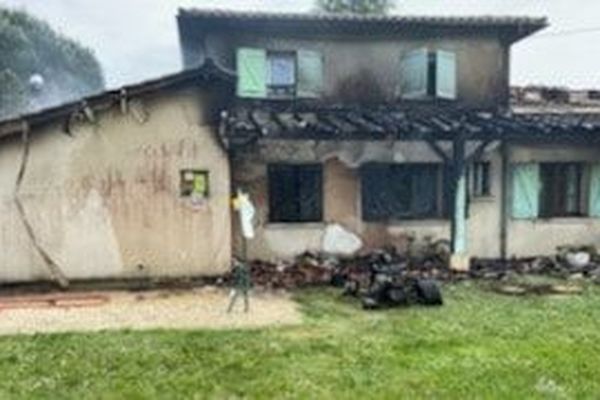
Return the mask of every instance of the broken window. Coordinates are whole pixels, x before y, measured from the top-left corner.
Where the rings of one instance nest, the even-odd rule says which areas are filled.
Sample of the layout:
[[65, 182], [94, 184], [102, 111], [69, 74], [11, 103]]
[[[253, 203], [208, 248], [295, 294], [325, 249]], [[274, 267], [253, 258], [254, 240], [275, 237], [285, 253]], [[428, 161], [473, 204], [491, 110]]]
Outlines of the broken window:
[[491, 169], [490, 162], [484, 161], [486, 162], [475, 162], [472, 166], [470, 170], [471, 184], [471, 195], [474, 197], [486, 197], [491, 196], [491, 182], [490, 175]]
[[584, 163], [540, 163], [540, 170], [541, 187], [540, 202], [540, 217], [557, 217], [580, 216], [584, 215], [582, 203], [582, 176], [584, 167]]
[[269, 206], [269, 222], [318, 222], [322, 220], [322, 166], [318, 164], [303, 164], [299, 165], [285, 164], [270, 164], [268, 168]]
[[443, 181], [443, 167], [437, 164], [424, 164], [420, 163], [410, 164], [369, 163], [361, 168], [362, 215], [364, 221], [382, 221], [400, 219], [438, 218], [443, 216], [444, 205], [442, 185]]
[[208, 198], [209, 194], [209, 175], [208, 171], [202, 170], [185, 169], [180, 171], [180, 193], [182, 197]]

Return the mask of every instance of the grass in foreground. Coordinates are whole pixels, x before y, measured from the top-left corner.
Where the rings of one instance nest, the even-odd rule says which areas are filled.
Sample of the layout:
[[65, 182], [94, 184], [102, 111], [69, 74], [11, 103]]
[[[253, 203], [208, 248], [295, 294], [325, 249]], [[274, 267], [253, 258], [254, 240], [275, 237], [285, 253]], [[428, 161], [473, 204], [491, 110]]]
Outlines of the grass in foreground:
[[600, 288], [588, 288], [582, 296], [513, 298], [487, 292], [471, 283], [445, 287], [446, 306], [436, 309], [416, 308], [371, 312], [362, 311], [354, 301], [340, 298], [334, 291], [316, 290], [300, 292], [297, 296], [306, 315], [305, 325], [295, 327], [246, 331], [215, 332], [211, 331], [187, 332], [172, 331], [103, 333], [0, 338], [0, 398], [49, 399], [114, 398], [132, 399], [161, 398], [378, 398], [600, 398]]

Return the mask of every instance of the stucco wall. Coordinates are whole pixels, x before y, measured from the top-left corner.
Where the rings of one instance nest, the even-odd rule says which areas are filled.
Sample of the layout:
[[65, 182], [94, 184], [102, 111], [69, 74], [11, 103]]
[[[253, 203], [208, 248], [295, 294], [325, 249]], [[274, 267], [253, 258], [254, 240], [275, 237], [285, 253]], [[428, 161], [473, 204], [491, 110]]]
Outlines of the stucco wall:
[[[235, 50], [240, 47], [256, 47], [271, 50], [287, 51], [303, 49], [320, 51], [324, 55], [325, 83], [325, 95], [329, 100], [373, 101], [392, 100], [399, 94], [400, 62], [403, 54], [414, 49], [426, 47], [431, 50], [444, 50], [456, 52], [457, 58], [457, 91], [459, 100], [480, 106], [508, 103], [508, 73], [509, 55], [507, 47], [496, 38], [483, 36], [479, 37], [416, 38], [410, 36], [379, 38], [347, 37], [301, 37], [279, 36], [271, 37], [250, 33], [243, 34], [209, 33], [195, 44], [200, 51], [192, 51], [189, 42], [184, 50], [194, 54], [198, 57], [210, 57], [235, 70]], [[188, 63], [195, 64], [202, 61], [188, 57]], [[355, 90], [347, 100], [348, 87]]]
[[[98, 114], [96, 124], [80, 121], [73, 126], [71, 138], [62, 132], [62, 122], [32, 131], [29, 157], [19, 196], [39, 242], [70, 279], [205, 275], [223, 272], [229, 267], [231, 244], [229, 197], [229, 170], [227, 157], [214, 136], [214, 129], [202, 111], [208, 99], [193, 89], [143, 98], [143, 104], [149, 119], [142, 123], [132, 113], [122, 114], [118, 106]], [[19, 140], [4, 140], [0, 145], [0, 282], [36, 280], [48, 277], [44, 263], [32, 246], [14, 204], [15, 181], [21, 161], [23, 146]], [[194, 206], [179, 194], [179, 171], [185, 168], [208, 170], [210, 175], [210, 197], [204, 206]]]

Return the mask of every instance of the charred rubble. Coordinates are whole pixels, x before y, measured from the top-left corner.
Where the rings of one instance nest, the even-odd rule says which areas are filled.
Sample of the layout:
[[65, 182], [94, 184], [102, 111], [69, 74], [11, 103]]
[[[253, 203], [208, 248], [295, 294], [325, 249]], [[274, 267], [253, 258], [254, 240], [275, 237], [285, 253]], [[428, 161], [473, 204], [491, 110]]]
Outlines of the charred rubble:
[[[600, 257], [594, 249], [559, 249], [556, 255], [547, 257], [513, 258], [505, 260], [497, 259], [472, 259], [469, 272], [455, 271], [449, 268], [449, 252], [443, 246], [431, 251], [419, 254], [402, 253], [393, 248], [378, 249], [351, 257], [338, 257], [319, 253], [307, 252], [298, 256], [292, 261], [273, 262], [254, 260], [249, 262], [250, 270], [254, 286], [267, 289], [290, 289], [317, 286], [332, 286], [342, 288], [348, 293], [352, 294], [371, 286], [374, 269], [394, 275], [395, 279], [406, 281], [413, 280], [425, 280], [437, 282], [453, 282], [465, 280], [503, 281], [519, 275], [538, 275], [567, 280], [585, 280], [600, 284]], [[584, 252], [590, 256], [577, 264], [569, 259], [569, 253], [578, 253]]]

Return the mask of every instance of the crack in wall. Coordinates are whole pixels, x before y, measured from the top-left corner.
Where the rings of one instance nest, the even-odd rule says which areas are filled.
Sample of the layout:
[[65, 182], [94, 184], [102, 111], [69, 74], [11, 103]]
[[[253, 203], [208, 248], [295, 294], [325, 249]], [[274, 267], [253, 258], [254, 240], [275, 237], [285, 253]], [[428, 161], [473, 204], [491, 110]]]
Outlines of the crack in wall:
[[28, 236], [33, 246], [44, 261], [51, 279], [57, 283], [63, 289], [69, 287], [69, 281], [62, 270], [38, 241], [34, 230], [28, 218], [24, 207], [19, 197], [19, 191], [21, 187], [27, 167], [30, 153], [29, 130], [29, 125], [24, 121], [22, 129], [22, 134], [23, 152], [20, 166], [15, 183], [14, 196], [14, 200], [17, 210], [26, 230]]

